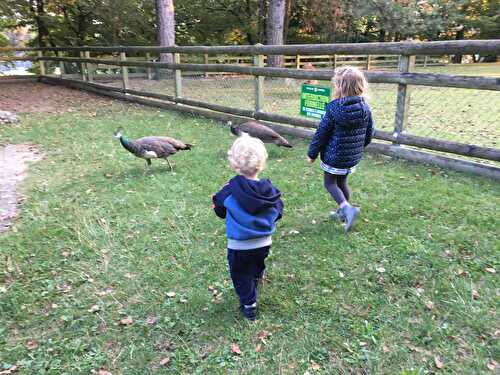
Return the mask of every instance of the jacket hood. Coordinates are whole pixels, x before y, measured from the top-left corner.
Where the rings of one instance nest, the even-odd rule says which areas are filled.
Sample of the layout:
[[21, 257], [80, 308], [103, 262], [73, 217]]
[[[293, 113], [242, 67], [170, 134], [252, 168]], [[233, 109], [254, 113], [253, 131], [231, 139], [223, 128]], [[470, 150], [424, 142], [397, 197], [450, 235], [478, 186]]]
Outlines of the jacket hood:
[[250, 180], [242, 176], [237, 176], [230, 180], [229, 185], [231, 193], [236, 200], [245, 210], [251, 214], [253, 214], [265, 208], [278, 206], [281, 195], [280, 191], [274, 187], [269, 179], [263, 179], [258, 181], [254, 180]]
[[352, 96], [340, 98], [334, 101], [336, 108], [335, 115], [335, 119], [339, 122], [348, 124], [353, 125], [363, 120], [365, 116], [366, 110], [367, 105], [363, 97], [359, 96]]

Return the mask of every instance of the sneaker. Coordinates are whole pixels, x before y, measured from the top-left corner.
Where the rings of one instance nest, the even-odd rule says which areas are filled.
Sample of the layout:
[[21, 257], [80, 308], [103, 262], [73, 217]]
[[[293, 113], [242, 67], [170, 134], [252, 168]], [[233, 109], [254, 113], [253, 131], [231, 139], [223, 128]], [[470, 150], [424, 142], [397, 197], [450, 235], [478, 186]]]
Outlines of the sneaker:
[[240, 306], [240, 311], [241, 313], [245, 318], [246, 319], [250, 321], [254, 321], [256, 320], [257, 312], [257, 308], [255, 303], [255, 306], [249, 307], [247, 307], [243, 305]]
[[346, 218], [344, 214], [340, 208], [335, 211], [331, 211], [330, 213], [330, 217], [334, 220], [340, 221], [341, 222], [345, 222], [346, 220]]
[[347, 232], [351, 229], [355, 222], [359, 214], [359, 209], [356, 207], [350, 206], [347, 206], [343, 207], [342, 211], [345, 216], [346, 220], [345, 229], [344, 227], [346, 233]]

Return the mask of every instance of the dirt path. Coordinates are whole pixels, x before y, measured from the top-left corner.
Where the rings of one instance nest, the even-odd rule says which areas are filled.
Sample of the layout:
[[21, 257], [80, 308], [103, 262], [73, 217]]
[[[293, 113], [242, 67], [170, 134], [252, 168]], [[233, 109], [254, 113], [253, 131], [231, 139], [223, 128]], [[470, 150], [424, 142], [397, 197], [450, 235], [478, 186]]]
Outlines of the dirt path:
[[[36, 82], [12, 82], [0, 82], [0, 110], [12, 112], [16, 114], [31, 113], [63, 113], [79, 108], [97, 108], [111, 105], [113, 101], [109, 99], [100, 97], [83, 91], [69, 89], [58, 86], [52, 86]], [[40, 160], [42, 156], [35, 146], [27, 144], [14, 145], [10, 144], [6, 145], [0, 144], [0, 233], [7, 231], [11, 225], [13, 220], [19, 213], [18, 205], [20, 201], [19, 189], [21, 181], [27, 176], [28, 162]], [[1, 126], [18, 126], [14, 124]]]
[[12, 222], [18, 213], [19, 191], [19, 187], [22, 180], [27, 176], [28, 162], [34, 162], [40, 160], [42, 157], [38, 150], [33, 146], [28, 144], [22, 144], [20, 145], [0, 145], [0, 233], [8, 230]]
[[0, 110], [9, 111], [17, 114], [24, 113], [61, 113], [70, 111], [74, 108], [84, 106], [91, 108], [100, 107], [110, 105], [112, 101], [107, 98], [103, 98], [87, 92], [65, 88], [58, 86], [53, 86], [36, 82], [14, 82], [10, 83], [0, 82]]

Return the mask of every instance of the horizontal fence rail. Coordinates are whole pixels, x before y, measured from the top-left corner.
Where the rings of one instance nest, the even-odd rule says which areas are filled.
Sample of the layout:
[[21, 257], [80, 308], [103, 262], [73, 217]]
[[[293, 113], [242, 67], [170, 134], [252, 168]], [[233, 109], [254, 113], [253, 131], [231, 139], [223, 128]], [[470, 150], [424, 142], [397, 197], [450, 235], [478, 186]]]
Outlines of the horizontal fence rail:
[[[125, 61], [106, 59], [87, 59], [63, 57], [41, 57], [36, 59], [40, 61], [57, 61], [79, 63], [99, 64], [113, 66], [141, 67], [152, 68], [216, 73], [221, 72], [252, 75], [257, 76], [289, 78], [308, 80], [330, 80], [335, 74], [335, 70], [308, 70], [266, 67], [257, 67], [223, 64], [205, 64], [167, 63], [136, 61], [131, 60]], [[369, 72], [366, 72], [366, 76], [369, 82], [378, 83], [383, 83], [420, 85], [444, 87], [483, 89], [500, 91], [500, 78], [461, 76], [452, 76], [444, 74], [422, 73]]]
[[[290, 79], [300, 81], [331, 81], [335, 74], [335, 67], [340, 66], [346, 61], [365, 70], [368, 81], [372, 83], [394, 85], [397, 89], [394, 128], [393, 132], [377, 130], [373, 137], [386, 143], [371, 144], [370, 149], [384, 154], [474, 173], [500, 179], [500, 167], [436, 154], [443, 153], [500, 162], [500, 149], [405, 133], [412, 86], [443, 88], [500, 91], [500, 77], [457, 75], [411, 71], [418, 61], [423, 66], [434, 63], [429, 56], [460, 54], [500, 54], [500, 40], [469, 40], [463, 41], [337, 44], [267, 46], [262, 45], [242, 46], [185, 46], [161, 47], [139, 46], [86, 47], [0, 48], [0, 53], [9, 54], [0, 57], [0, 61], [32, 61], [39, 64], [40, 78], [42, 82], [87, 90], [98, 94], [141, 104], [176, 110], [223, 120], [241, 121], [245, 119], [256, 119], [284, 133], [306, 138], [311, 137], [319, 121], [280, 114], [264, 110], [265, 90], [267, 85], [264, 77], [271, 79]], [[209, 77], [209, 73], [214, 77], [206, 83], [224, 80], [222, 74], [229, 75], [229, 79], [248, 76], [255, 81], [254, 89], [255, 105], [253, 109], [227, 105], [186, 97], [183, 85], [189, 84], [189, 77]], [[161, 70], [171, 72], [169, 78], [175, 87], [172, 93], [141, 91], [130, 87], [130, 80], [141, 77], [151, 80]], [[265, 67], [266, 56], [272, 54], [286, 55], [283, 67]], [[173, 63], [158, 62], [150, 54], [174, 53]], [[99, 83], [99, 79], [121, 80], [121, 87]], [[181, 54], [201, 55], [203, 63], [195, 63], [199, 59], [195, 56], [181, 63]], [[373, 70], [388, 64], [397, 67], [397, 72]], [[241, 56], [210, 57], [218, 54], [237, 54]], [[59, 76], [50, 75], [55, 66], [59, 67]], [[319, 68], [308, 69], [306, 64], [318, 63]], [[72, 55], [81, 57], [64, 57], [62, 53]], [[23, 56], [11, 52], [24, 52], [28, 53]], [[72, 66], [70, 74], [65, 70]], [[428, 149], [435, 153], [422, 152]]]
[[[224, 46], [183, 46], [163, 47], [141, 46], [124, 46], [102, 47], [87, 46], [83, 47], [54, 47], [9, 49], [17, 51], [61, 51], [82, 52], [86, 51], [93, 52], [143, 52], [197, 54], [239, 54], [262, 55], [277, 54], [286, 55], [351, 54], [363, 55], [370, 54], [440, 55], [449, 54], [471, 54], [475, 53], [488, 54], [500, 54], [500, 40], [464, 40], [458, 41], [413, 42], [367, 43], [309, 44], [281, 45], [246, 45]], [[10, 50], [7, 48], [0, 48], [0, 52]]]

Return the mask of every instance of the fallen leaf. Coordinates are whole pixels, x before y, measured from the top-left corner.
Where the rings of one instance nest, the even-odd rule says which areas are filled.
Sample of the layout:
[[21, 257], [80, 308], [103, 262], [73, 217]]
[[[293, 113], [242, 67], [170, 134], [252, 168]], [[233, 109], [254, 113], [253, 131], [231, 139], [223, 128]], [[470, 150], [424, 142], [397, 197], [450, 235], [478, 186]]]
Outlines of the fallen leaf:
[[242, 353], [238, 345], [236, 344], [231, 344], [231, 352], [235, 354], [241, 355]]
[[386, 271], [384, 267], [379, 267], [375, 269], [377, 270], [377, 271], [381, 273], [387, 272]]
[[310, 375], [310, 372], [306, 370], [303, 375]]
[[441, 369], [445, 366], [444, 365], [439, 356], [435, 356], [434, 359], [435, 366], [439, 369]]
[[187, 300], [188, 299], [182, 298], [178, 301], [181, 303], [186, 303], [189, 301]]
[[120, 321], [120, 325], [130, 325], [134, 322], [133, 321], [132, 317], [128, 316], [129, 317], [122, 318]]
[[266, 344], [266, 341], [265, 341], [268, 336], [270, 336], [270, 332], [266, 330], [263, 330], [258, 333], [257, 337], [262, 343]]
[[472, 298], [476, 300], [479, 299], [479, 292], [476, 290], [472, 290]]
[[382, 350], [384, 353], [388, 353], [389, 352], [389, 348], [385, 345], [382, 346]]
[[364, 347], [368, 345], [366, 342], [360, 341], [359, 344], [361, 347]]
[[497, 361], [496, 363], [496, 361], [492, 359], [493, 360], [489, 360], [491, 361], [486, 364], [488, 365], [486, 365], [489, 370], [495, 370], [499, 366]]
[[425, 305], [427, 309], [432, 310], [434, 306], [434, 303], [431, 301], [427, 301]]
[[344, 278], [344, 276], [345, 276], [343, 272], [339, 271], [339, 276], [340, 278]]
[[319, 371], [320, 369], [320, 365], [316, 363], [313, 361], [311, 364], [311, 368], [316, 371]]
[[289, 234], [294, 235], [301, 233], [300, 232], [296, 230], [291, 230], [290, 229]]
[[257, 345], [255, 349], [255, 352], [259, 353], [260, 351], [261, 353], [262, 347], [260, 343], [258, 344]]
[[160, 363], [161, 366], [163, 366], [167, 365], [170, 361], [170, 357], [166, 357], [162, 359], [161, 359], [159, 363]]
[[156, 324], [158, 320], [159, 319], [155, 316], [149, 316], [146, 321], [147, 324], [152, 325]]
[[464, 270], [460, 269], [456, 272], [455, 271], [455, 275], [458, 276], [465, 276], [466, 274], [466, 272]]
[[88, 310], [88, 312], [93, 313], [99, 311], [100, 311], [100, 306], [95, 304], [91, 306]]
[[32, 350], [36, 349], [39, 345], [37, 341], [35, 340], [28, 340], [26, 343], [26, 347], [28, 350]]
[[176, 293], [173, 291], [168, 292], [166, 293], [167, 297], [172, 298], [176, 296]]
[[496, 274], [496, 272], [495, 268], [490, 267], [486, 267], [485, 270], [486, 272], [494, 274], [495, 272]]
[[12, 365], [12, 366], [5, 370], [1, 371], [0, 370], [0, 375], [8, 375], [13, 373], [17, 371], [17, 367], [16, 365]]
[[98, 375], [111, 375], [113, 374], [109, 371], [102, 369], [100, 369], [98, 373]]

